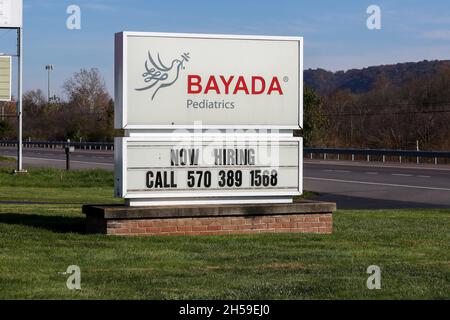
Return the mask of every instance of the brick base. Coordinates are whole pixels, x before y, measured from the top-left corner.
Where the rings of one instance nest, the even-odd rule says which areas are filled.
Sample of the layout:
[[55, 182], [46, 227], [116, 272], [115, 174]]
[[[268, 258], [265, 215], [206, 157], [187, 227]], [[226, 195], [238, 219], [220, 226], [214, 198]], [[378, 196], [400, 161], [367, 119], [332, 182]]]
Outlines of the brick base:
[[83, 211], [87, 216], [87, 232], [92, 233], [101, 233], [110, 235], [129, 236], [166, 236], [189, 235], [219, 235], [269, 233], [312, 233], [329, 234], [333, 232], [332, 214], [336, 209], [335, 204], [314, 202], [305, 202], [283, 205], [254, 205], [210, 207], [182, 207], [138, 208], [119, 206], [83, 206]]
[[304, 215], [288, 215], [241, 217], [211, 217], [197, 218], [153, 219], [121, 220], [111, 220], [107, 221], [106, 233], [112, 235], [160, 236], [167, 235], [171, 236], [180, 235], [219, 235], [240, 234], [263, 233], [281, 233], [285, 232], [298, 233], [332, 233], [332, 214], [306, 214]]

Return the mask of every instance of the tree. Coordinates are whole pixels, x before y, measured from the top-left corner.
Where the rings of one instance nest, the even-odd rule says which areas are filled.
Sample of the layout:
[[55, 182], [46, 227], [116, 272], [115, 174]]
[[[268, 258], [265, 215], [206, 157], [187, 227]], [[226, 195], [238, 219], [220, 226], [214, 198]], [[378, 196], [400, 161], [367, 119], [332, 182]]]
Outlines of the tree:
[[303, 134], [304, 142], [305, 146], [310, 146], [319, 145], [323, 143], [323, 139], [325, 132], [325, 128], [327, 121], [322, 109], [322, 102], [320, 97], [316, 94], [314, 90], [306, 86], [305, 85], [304, 92], [304, 119]]
[[336, 91], [322, 99], [322, 109], [325, 114], [327, 119], [326, 136], [325, 138], [327, 147], [338, 147], [350, 145], [350, 147], [355, 140], [355, 134], [357, 127], [357, 118], [352, 116], [348, 117], [347, 115], [356, 112], [354, 95], [348, 89]]
[[42, 90], [38, 89], [39, 90], [30, 90], [26, 92], [23, 96], [23, 103], [24, 107], [26, 106], [31, 109], [36, 108], [41, 108], [46, 105], [47, 102]]
[[113, 134], [113, 125], [110, 114], [114, 107], [112, 100], [106, 88], [105, 82], [97, 69], [82, 69], [65, 82], [63, 86], [64, 91], [68, 99], [64, 108], [61, 121], [65, 124], [66, 131], [65, 138], [76, 140], [82, 139], [99, 141], [111, 139]]
[[13, 130], [13, 129], [10, 123], [5, 120], [0, 120], [0, 139], [9, 137], [9, 135]]
[[64, 93], [67, 95], [69, 104], [83, 111], [92, 113], [107, 109], [109, 101], [111, 98], [106, 88], [105, 82], [102, 77], [98, 69], [94, 68], [89, 70], [83, 69], [73, 75], [70, 79], [66, 80], [63, 86]]
[[15, 139], [16, 115], [16, 104], [13, 102], [0, 102], [0, 139]]

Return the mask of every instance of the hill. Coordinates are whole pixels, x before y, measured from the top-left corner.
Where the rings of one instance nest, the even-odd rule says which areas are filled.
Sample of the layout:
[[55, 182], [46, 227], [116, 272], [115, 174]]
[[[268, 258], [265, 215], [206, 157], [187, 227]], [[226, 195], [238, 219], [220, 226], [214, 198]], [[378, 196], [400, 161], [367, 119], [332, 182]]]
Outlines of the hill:
[[399, 86], [411, 80], [424, 76], [428, 76], [436, 74], [441, 67], [450, 67], [450, 60], [440, 60], [430, 61], [425, 60], [420, 62], [401, 63], [390, 65], [373, 66], [361, 69], [352, 69], [345, 71], [330, 72], [323, 69], [309, 69], [304, 71], [304, 83], [312, 88], [322, 95], [326, 95], [339, 90], [350, 90], [350, 92], [358, 94], [369, 92], [377, 81], [379, 79], [388, 79], [391, 84], [395, 86]]

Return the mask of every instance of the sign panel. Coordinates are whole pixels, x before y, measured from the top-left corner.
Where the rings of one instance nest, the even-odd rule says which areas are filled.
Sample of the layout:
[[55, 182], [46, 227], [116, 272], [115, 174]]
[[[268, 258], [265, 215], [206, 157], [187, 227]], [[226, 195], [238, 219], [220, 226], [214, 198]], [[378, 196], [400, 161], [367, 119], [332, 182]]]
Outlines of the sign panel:
[[148, 137], [134, 138], [116, 138], [115, 152], [116, 186], [116, 196], [131, 199], [203, 198], [214, 197], [251, 197], [255, 198], [263, 196], [286, 197], [302, 194], [302, 173], [299, 164], [302, 159], [302, 138], [285, 138], [281, 141], [244, 140], [231, 143], [218, 139], [204, 139], [199, 142], [176, 142]]
[[207, 128], [257, 128], [298, 129], [302, 127], [303, 85], [303, 39], [299, 37], [277, 37], [146, 33], [125, 32], [116, 34], [115, 58], [116, 128], [131, 129], [159, 129], [192, 128], [196, 122]]
[[0, 0], [0, 28], [22, 28], [23, 12], [23, 0]]
[[0, 101], [11, 101], [11, 79], [12, 81], [11, 72], [11, 57], [9, 56], [0, 56]]

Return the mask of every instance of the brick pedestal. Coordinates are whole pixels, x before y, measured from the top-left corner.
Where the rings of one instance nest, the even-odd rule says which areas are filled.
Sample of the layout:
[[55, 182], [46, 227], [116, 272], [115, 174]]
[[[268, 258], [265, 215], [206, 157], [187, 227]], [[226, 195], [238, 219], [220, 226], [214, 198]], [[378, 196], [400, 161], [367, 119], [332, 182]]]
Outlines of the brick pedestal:
[[87, 232], [92, 233], [101, 233], [111, 235], [131, 236], [194, 235], [216, 235], [262, 233], [280, 233], [284, 232], [297, 233], [319, 233], [328, 234], [333, 232], [332, 215], [336, 208], [335, 203], [328, 203], [308, 201], [303, 201], [290, 204], [254, 205], [191, 206], [163, 207], [130, 207], [122, 205], [110, 206], [83, 206], [83, 212], [87, 217]]

